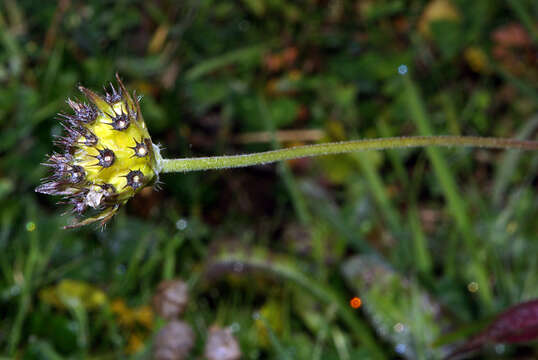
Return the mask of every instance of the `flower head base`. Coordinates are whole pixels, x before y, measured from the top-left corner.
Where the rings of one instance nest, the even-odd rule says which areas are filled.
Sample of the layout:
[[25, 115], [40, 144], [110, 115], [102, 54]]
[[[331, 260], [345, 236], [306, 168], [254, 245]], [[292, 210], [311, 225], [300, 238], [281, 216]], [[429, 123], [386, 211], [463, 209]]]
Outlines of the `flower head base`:
[[77, 227], [99, 221], [103, 225], [115, 214], [120, 207], [144, 187], [155, 182], [158, 177], [155, 154], [157, 148], [153, 145], [139, 107], [139, 100], [135, 95], [131, 98], [117, 74], [118, 90], [111, 84], [111, 90], [102, 97], [83, 87], [79, 87], [89, 100], [89, 104], [67, 100], [68, 105], [74, 110], [74, 115], [61, 115], [66, 134], [54, 142], [63, 148], [63, 153], [54, 153], [50, 156], [46, 165], [52, 168], [52, 173], [35, 191], [52, 195], [63, 195], [66, 203], [73, 205], [73, 212], [81, 215], [92, 209], [97, 214], [65, 228]]

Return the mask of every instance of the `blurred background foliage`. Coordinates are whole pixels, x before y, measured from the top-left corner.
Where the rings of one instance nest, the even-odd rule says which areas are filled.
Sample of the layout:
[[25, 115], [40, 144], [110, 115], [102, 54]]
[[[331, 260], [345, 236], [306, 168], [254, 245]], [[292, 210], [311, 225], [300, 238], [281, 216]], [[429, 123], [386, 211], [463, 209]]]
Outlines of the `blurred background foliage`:
[[[79, 98], [77, 84], [100, 90], [118, 72], [129, 88], [143, 95], [142, 109], [154, 141], [162, 144], [167, 157], [203, 156], [267, 150], [276, 147], [323, 141], [391, 136], [441, 134], [536, 138], [538, 123], [537, 1], [443, 0], [308, 0], [60, 1], [2, 0], [0, 10], [0, 353], [11, 359], [88, 359], [151, 358], [154, 337], [166, 322], [150, 304], [160, 281], [183, 278], [191, 294], [182, 318], [192, 329], [192, 345], [175, 358], [237, 359], [203, 354], [208, 336], [225, 328], [238, 342], [243, 359], [362, 359], [377, 358], [440, 359], [486, 325], [495, 315], [510, 306], [538, 297], [538, 158], [536, 154], [462, 149], [401, 150], [326, 157], [236, 170], [164, 175], [162, 190], [145, 189], [102, 231], [95, 226], [68, 232], [59, 228], [70, 221], [55, 199], [33, 193], [47, 169], [39, 164], [52, 149], [52, 137], [62, 132], [54, 114], [67, 111], [66, 98]], [[536, 343], [486, 345], [474, 358], [537, 358]], [[185, 330], [178, 324], [175, 335]]]

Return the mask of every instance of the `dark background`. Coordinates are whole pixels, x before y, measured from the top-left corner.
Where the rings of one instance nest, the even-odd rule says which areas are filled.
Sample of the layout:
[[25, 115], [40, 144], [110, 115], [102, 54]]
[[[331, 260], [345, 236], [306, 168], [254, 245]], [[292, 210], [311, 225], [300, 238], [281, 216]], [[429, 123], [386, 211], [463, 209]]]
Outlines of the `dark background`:
[[[402, 150], [334, 156], [233, 170], [163, 175], [162, 190], [144, 189], [102, 230], [97, 226], [67, 231], [60, 228], [71, 220], [55, 198], [33, 193], [47, 169], [39, 164], [53, 151], [52, 137], [62, 131], [55, 114], [69, 111], [65, 99], [81, 97], [76, 88], [80, 84], [100, 92], [118, 71], [128, 88], [143, 95], [142, 110], [154, 142], [162, 144], [166, 158], [242, 153], [315, 142], [394, 136], [440, 134], [535, 138], [538, 126], [537, 1], [400, 0], [360, 1], [331, 0], [155, 1], [3, 1], [0, 11], [0, 354], [27, 359], [89, 358], [94, 359], [149, 358], [152, 339], [162, 324], [149, 307], [158, 282], [177, 277], [189, 283], [191, 299], [183, 319], [191, 325], [197, 338], [190, 358], [201, 359], [208, 328], [213, 324], [231, 328], [246, 359], [357, 359], [382, 354], [387, 358], [441, 358], [456, 344], [474, 334], [501, 310], [538, 296], [538, 158], [535, 153], [463, 149]], [[481, 359], [538, 357], [536, 342], [517, 345], [494, 344], [473, 356]], [[360, 309], [353, 309], [348, 302], [355, 296], [362, 300]]]

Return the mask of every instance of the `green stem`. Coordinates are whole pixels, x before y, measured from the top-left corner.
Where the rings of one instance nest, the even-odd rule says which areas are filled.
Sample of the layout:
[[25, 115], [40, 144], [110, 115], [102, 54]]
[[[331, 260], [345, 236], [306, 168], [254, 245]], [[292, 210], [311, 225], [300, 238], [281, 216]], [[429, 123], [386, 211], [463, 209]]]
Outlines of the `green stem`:
[[371, 150], [381, 150], [397, 148], [434, 146], [457, 147], [472, 147], [529, 150], [538, 150], [538, 141], [527, 141], [512, 139], [463, 136], [418, 136], [414, 137], [398, 137], [347, 141], [300, 146], [264, 152], [240, 155], [171, 159], [162, 159], [157, 151], [158, 170], [163, 173], [178, 172], [184, 172], [204, 170], [243, 167], [271, 163], [279, 161], [308, 157]]

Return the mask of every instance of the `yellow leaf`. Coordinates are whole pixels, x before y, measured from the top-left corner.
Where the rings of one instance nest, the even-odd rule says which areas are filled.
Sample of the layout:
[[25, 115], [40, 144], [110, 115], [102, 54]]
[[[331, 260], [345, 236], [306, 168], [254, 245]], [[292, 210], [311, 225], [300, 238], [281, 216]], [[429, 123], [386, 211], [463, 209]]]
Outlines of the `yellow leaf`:
[[460, 14], [456, 7], [448, 0], [431, 0], [425, 8], [418, 25], [419, 32], [426, 37], [431, 37], [431, 31], [430, 27], [433, 22], [440, 21], [453, 21], [458, 22], [461, 18]]
[[53, 306], [60, 308], [64, 308], [74, 306], [82, 306], [87, 310], [92, 310], [101, 307], [107, 300], [106, 294], [98, 288], [85, 282], [75, 280], [65, 279], [55, 285], [41, 290], [39, 294], [41, 301]]

